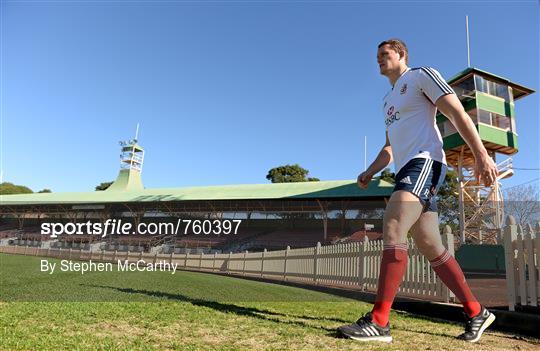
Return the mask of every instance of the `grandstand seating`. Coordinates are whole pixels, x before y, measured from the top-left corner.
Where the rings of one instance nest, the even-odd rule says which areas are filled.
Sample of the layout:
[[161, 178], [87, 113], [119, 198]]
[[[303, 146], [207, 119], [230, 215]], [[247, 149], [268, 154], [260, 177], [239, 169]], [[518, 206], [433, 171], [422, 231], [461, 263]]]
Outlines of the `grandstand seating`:
[[258, 236], [247, 242], [240, 248], [240, 251], [244, 250], [259, 251], [264, 249], [271, 250], [283, 249], [287, 246], [293, 248], [310, 247], [314, 246], [319, 242], [325, 245], [324, 235], [322, 230], [306, 229], [285, 229], [281, 230], [277, 230]]
[[15, 238], [12, 240], [10, 240], [11, 244], [18, 245], [27, 246], [41, 246], [41, 242], [49, 240], [49, 236], [45, 236], [41, 235], [39, 227], [32, 227], [21, 229], [14, 229], [12, 225], [3, 225], [0, 229], [0, 239], [11, 238]]
[[117, 235], [109, 237], [106, 242], [102, 247], [104, 250], [113, 251], [115, 250], [120, 251], [134, 251], [139, 252], [141, 251], [146, 252], [150, 251], [150, 248], [163, 244], [170, 236], [164, 235], [145, 235], [135, 234], [133, 235]]
[[19, 230], [17, 229], [6, 229], [4, 230], [0, 230], [0, 239], [7, 238], [17, 237], [18, 233], [19, 235]]

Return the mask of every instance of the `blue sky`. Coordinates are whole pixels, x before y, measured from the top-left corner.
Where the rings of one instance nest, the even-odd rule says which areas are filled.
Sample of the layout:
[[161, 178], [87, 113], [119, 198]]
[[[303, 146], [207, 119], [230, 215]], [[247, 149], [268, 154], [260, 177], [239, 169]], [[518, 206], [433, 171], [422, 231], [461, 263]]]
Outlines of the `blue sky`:
[[[466, 67], [465, 15], [469, 15], [472, 65], [537, 90], [539, 77], [539, 6], [537, 1], [479, 2], [242, 1], [224, 2], [170, 1], [1, 1], [1, 149], [3, 180], [29, 186], [35, 191], [45, 188], [57, 191], [90, 191], [100, 182], [114, 180], [119, 168], [119, 140], [133, 138], [137, 121], [141, 124], [139, 142], [146, 150], [143, 178], [146, 187], [173, 187], [226, 184], [265, 183], [268, 169], [288, 163], [298, 163], [322, 180], [355, 179], [364, 166], [364, 136], [368, 136], [368, 164], [374, 159], [384, 141], [384, 126], [380, 103], [390, 84], [377, 70], [376, 49], [378, 42], [391, 37], [403, 38], [409, 48], [411, 66], [435, 66], [447, 80]], [[514, 157], [515, 168], [539, 168], [539, 93], [515, 102], [520, 150]], [[502, 182], [505, 188], [539, 177], [540, 171], [517, 171], [515, 176]]]

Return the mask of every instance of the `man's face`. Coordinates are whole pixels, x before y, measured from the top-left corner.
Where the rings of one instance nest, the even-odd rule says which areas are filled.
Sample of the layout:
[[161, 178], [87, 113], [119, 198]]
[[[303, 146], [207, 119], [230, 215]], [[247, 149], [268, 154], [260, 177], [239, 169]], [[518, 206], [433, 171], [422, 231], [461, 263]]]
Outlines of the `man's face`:
[[390, 72], [400, 69], [400, 56], [398, 52], [391, 48], [389, 44], [386, 44], [379, 48], [378, 47], [377, 56], [377, 61], [379, 65], [381, 75], [386, 75]]

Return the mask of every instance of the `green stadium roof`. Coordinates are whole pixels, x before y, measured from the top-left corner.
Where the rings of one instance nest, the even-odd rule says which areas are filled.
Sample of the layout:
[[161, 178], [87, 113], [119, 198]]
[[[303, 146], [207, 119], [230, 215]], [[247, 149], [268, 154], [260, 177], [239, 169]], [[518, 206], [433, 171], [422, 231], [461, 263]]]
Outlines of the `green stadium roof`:
[[392, 192], [394, 185], [388, 182], [378, 179], [373, 179], [367, 189], [360, 189], [353, 180], [261, 184], [253, 184], [197, 187], [145, 189], [134, 191], [109, 191], [42, 193], [7, 195], [0, 195], [0, 206], [27, 205], [82, 204], [91, 204], [139, 202], [196, 201], [229, 200], [307, 199], [330, 198], [376, 198], [389, 197]]

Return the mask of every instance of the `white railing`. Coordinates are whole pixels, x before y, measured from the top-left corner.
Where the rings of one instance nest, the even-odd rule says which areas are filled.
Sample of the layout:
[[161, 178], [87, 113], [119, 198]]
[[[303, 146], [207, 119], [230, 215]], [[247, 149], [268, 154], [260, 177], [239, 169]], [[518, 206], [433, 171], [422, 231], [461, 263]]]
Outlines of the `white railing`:
[[[55, 248], [42, 249], [35, 247], [0, 246], [0, 252], [7, 253], [50, 257], [62, 259], [103, 261], [108, 262], [144, 260], [155, 264], [160, 262], [177, 263], [179, 269], [217, 272], [247, 276], [256, 276], [281, 280], [306, 282], [312, 284], [336, 286], [347, 286], [374, 291], [377, 287], [383, 242], [379, 240], [369, 242], [366, 236], [364, 242], [356, 242], [323, 246], [319, 244], [314, 247], [273, 251], [232, 253], [224, 254], [192, 254], [188, 253], [182, 254], [153, 254], [140, 252], [92, 251]], [[411, 240], [409, 240], [409, 257], [407, 270], [398, 294], [418, 298], [449, 302], [454, 296], [450, 291], [436, 276], [427, 259], [420, 253]], [[450, 253], [454, 256], [454, 238], [448, 225], [443, 234], [443, 242]]]
[[537, 223], [535, 228], [529, 224], [524, 229], [521, 225], [517, 225], [515, 220], [512, 216], [508, 216], [506, 225], [503, 230], [504, 242], [508, 300], [510, 310], [514, 311], [516, 306], [534, 306], [536, 307], [540, 305], [540, 281], [539, 277], [540, 255], [540, 223]]

